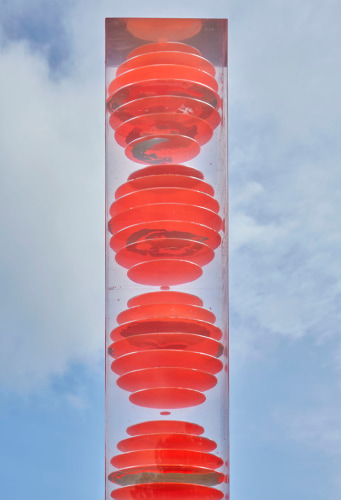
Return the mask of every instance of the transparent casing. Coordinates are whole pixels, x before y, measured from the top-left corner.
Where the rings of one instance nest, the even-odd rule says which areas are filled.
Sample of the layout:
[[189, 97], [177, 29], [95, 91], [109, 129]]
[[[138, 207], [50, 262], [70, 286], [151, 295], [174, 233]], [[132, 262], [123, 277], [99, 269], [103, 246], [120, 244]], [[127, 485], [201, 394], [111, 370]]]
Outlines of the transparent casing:
[[229, 498], [228, 270], [227, 92], [227, 19], [118, 19], [106, 19], [106, 443], [106, 499], [167, 500], [178, 498], [189, 500]]

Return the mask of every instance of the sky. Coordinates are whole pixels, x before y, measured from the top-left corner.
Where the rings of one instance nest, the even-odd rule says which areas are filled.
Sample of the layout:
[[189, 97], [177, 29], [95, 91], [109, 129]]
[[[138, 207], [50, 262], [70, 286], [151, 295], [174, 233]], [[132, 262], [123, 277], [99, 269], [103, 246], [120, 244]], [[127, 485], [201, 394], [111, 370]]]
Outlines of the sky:
[[341, 280], [340, 273], [341, 181], [340, 29], [341, 3], [337, 0], [258, 0], [159, 2], [67, 0], [0, 0], [0, 65], [1, 71], [0, 126], [0, 230], [2, 237], [0, 249], [0, 473], [2, 494], [5, 499], [94, 500], [104, 499], [104, 85], [104, 17], [221, 17], [229, 19], [229, 140], [230, 224], [231, 500], [340, 499], [341, 495]]

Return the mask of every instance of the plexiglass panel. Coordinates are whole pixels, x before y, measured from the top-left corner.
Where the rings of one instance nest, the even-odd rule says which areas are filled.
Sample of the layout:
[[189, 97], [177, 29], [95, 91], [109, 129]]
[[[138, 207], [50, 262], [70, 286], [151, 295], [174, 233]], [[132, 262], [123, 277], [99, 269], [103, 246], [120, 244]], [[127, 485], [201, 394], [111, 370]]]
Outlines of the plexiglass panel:
[[227, 105], [227, 20], [217, 19], [135, 19], [106, 19], [106, 392], [106, 499], [129, 500], [211, 500], [229, 498], [228, 299]]

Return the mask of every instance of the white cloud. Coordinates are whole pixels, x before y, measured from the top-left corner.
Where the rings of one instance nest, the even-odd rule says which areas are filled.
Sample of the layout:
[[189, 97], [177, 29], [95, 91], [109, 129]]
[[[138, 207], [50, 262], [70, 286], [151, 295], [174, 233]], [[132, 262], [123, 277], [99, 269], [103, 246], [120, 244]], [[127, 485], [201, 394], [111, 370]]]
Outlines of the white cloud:
[[[336, 333], [341, 320], [336, 298], [340, 295], [339, 254], [340, 200], [335, 186], [340, 182], [340, 151], [337, 144], [340, 69], [337, 60], [340, 34], [338, 24], [339, 3], [330, 1], [324, 4], [304, 1], [298, 10], [292, 3], [263, 1], [259, 4], [231, 2], [228, 10], [218, 2], [207, 12], [207, 2], [199, 3], [197, 15], [230, 16], [230, 48], [231, 304], [239, 334], [249, 341], [249, 328], [296, 338], [310, 333], [318, 337]], [[11, 387], [32, 387], [54, 374], [62, 373], [72, 360], [94, 359], [102, 346], [103, 224], [103, 104], [104, 16], [176, 15], [177, 5], [159, 11], [154, 5], [133, 7], [133, 3], [119, 6], [103, 1], [96, 5], [91, 2], [75, 3], [63, 23], [73, 49], [67, 77], [52, 82], [46, 60], [22, 43], [3, 44], [0, 55], [2, 71], [6, 76], [1, 105], [1, 137], [3, 173], [1, 207], [2, 211], [1, 232], [7, 236], [2, 251], [2, 347], [6, 355], [0, 373], [3, 383]], [[177, 15], [189, 15], [188, 7], [182, 7]], [[12, 9], [24, 9], [24, 4], [17, 1]]]
[[1, 343], [2, 361], [0, 369], [0, 380], [5, 387], [25, 390], [47, 382], [51, 375], [63, 373], [72, 360], [95, 360], [102, 349], [103, 327], [102, 285], [103, 281], [103, 226], [98, 224], [104, 211], [103, 193], [103, 142], [99, 133], [103, 129], [101, 117], [101, 99], [96, 85], [71, 79], [54, 82], [49, 79], [49, 69], [45, 59], [31, 52], [25, 43], [13, 43], [3, 48], [0, 54], [0, 64], [5, 78], [2, 85], [3, 98], [1, 102], [0, 148], [2, 152], [1, 213], [1, 232], [3, 236], [1, 251], [1, 290], [2, 300]]

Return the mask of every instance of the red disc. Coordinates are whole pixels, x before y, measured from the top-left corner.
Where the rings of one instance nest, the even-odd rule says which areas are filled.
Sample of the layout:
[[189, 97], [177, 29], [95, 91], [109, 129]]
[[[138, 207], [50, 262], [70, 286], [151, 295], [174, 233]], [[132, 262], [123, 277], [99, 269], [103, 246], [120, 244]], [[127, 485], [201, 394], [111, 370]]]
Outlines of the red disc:
[[130, 279], [136, 283], [153, 286], [175, 286], [193, 281], [199, 278], [202, 274], [202, 270], [200, 266], [191, 262], [185, 260], [169, 259], [156, 259], [151, 261], [138, 264], [130, 268], [127, 274], [129, 279]]
[[214, 77], [196, 68], [174, 64], [160, 64], [147, 67], [142, 67], [133, 69], [116, 77], [109, 85], [108, 90], [109, 95], [113, 94], [118, 90], [132, 84], [148, 81], [171, 80], [180, 80], [204, 85], [216, 92], [218, 91], [218, 84]]
[[214, 108], [219, 108], [220, 104], [220, 99], [216, 91], [209, 86], [199, 82], [173, 78], [160, 78], [152, 80], [147, 79], [143, 81], [136, 82], [128, 84], [123, 87], [108, 93], [107, 106], [108, 111], [111, 112], [123, 105], [131, 101], [148, 97], [161, 96], [178, 96], [191, 98], [206, 102]]
[[198, 33], [199, 33], [202, 27], [202, 20], [198, 19], [183, 19], [179, 18], [175, 19], [169, 18], [135, 18], [127, 20], [127, 28], [130, 33], [139, 39], [151, 41], [180, 41], [192, 37]]
[[198, 55], [202, 55], [199, 50], [189, 45], [183, 43], [171, 42], [159, 42], [153, 43], [143, 45], [135, 49], [128, 55], [127, 59], [137, 56], [141, 54], [152, 53], [160, 51], [172, 51], [190, 53]]
[[217, 444], [213, 441], [204, 437], [193, 435], [188, 435], [181, 433], [174, 433], [164, 432], [162, 433], [155, 433], [136, 436], [120, 441], [117, 445], [119, 451], [126, 452], [149, 449], [181, 449], [207, 452], [211, 452], [217, 448]]
[[175, 500], [221, 500], [224, 496], [221, 491], [210, 487], [200, 485], [181, 483], [163, 483], [142, 484], [134, 485], [125, 487], [112, 491], [111, 496], [116, 500]]
[[127, 158], [138, 163], [147, 164], [173, 163], [184, 162], [191, 160], [197, 156], [200, 151], [200, 147], [196, 140], [186, 136], [170, 134], [166, 135], [161, 133], [153, 136], [142, 137], [131, 142], [126, 146], [125, 153]]
[[203, 174], [199, 170], [184, 165], [178, 164], [160, 164], [158, 165], [154, 165], [142, 168], [136, 171], [129, 175], [128, 180], [136, 179], [141, 177], [145, 177], [151, 175], [161, 175], [165, 174], [172, 175], [185, 175], [193, 177], [200, 179], [204, 179]]
[[131, 101], [124, 104], [115, 110], [111, 110], [110, 125], [115, 130], [123, 123], [137, 116], [156, 113], [176, 113], [182, 116], [196, 116], [203, 119], [213, 127], [211, 128], [216, 128], [220, 122], [220, 116], [218, 111], [209, 104], [201, 100], [188, 97], [159, 95], [155, 96], [142, 98]]
[[202, 392], [211, 389], [217, 384], [217, 380], [215, 376], [199, 370], [193, 370], [185, 368], [160, 367], [154, 368], [133, 371], [122, 376], [117, 380], [117, 385], [121, 388], [130, 392], [134, 392], [146, 389], [157, 388], [174, 388], [172, 387], [191, 389]]
[[146, 408], [163, 409], [165, 408], [170, 409], [186, 408], [199, 405], [205, 402], [206, 398], [202, 393], [191, 389], [169, 387], [171, 388], [157, 388], [141, 390], [130, 395], [129, 398], [130, 402], [138, 406], [141, 406]]
[[175, 333], [153, 333], [149, 334], [145, 334], [135, 335], [115, 342], [108, 347], [108, 354], [115, 358], [123, 355], [138, 351], [157, 349], [168, 349], [187, 350], [209, 354], [216, 357], [220, 357], [223, 352], [223, 345], [216, 340], [202, 336], [193, 334]]
[[113, 330], [110, 335], [113, 341], [119, 340], [137, 335], [156, 333], [170, 333], [174, 332], [194, 334], [218, 340], [222, 338], [222, 331], [214, 325], [203, 321], [173, 318], [167, 319], [150, 319], [131, 322], [126, 324], [120, 325]]
[[120, 313], [116, 318], [117, 323], [120, 324], [133, 321], [138, 319], [155, 318], [178, 318], [197, 319], [209, 322], [210, 323], [215, 323], [216, 318], [214, 314], [208, 310], [194, 305], [179, 303], [163, 303], [159, 304], [148, 304], [130, 308]]
[[176, 221], [191, 222], [204, 225], [216, 231], [220, 231], [222, 225], [222, 221], [219, 215], [212, 210], [195, 205], [191, 205], [180, 203], [155, 203], [128, 209], [118, 214], [109, 221], [108, 226], [109, 231], [114, 234], [122, 230], [128, 226], [131, 226], [145, 222], [156, 221]]
[[185, 221], [166, 221], [162, 221], [144, 222], [139, 224], [135, 224], [119, 231], [111, 238], [110, 243], [111, 248], [116, 252], [120, 249], [134, 242], [148, 240], [163, 238], [172, 238], [187, 239], [195, 241], [203, 242], [214, 250], [220, 245], [221, 241], [219, 233], [204, 225]]
[[198, 451], [162, 449], [158, 449], [156, 450], [147, 450], [135, 451], [115, 456], [111, 460], [112, 465], [117, 468], [123, 468], [133, 466], [146, 464], [183, 465], [199, 466], [216, 469], [223, 465], [223, 460], [212, 454]]
[[215, 69], [212, 63], [200, 56], [189, 53], [178, 51], [180, 52], [172, 51], [156, 51], [158, 52], [142, 54], [126, 60], [125, 62], [121, 64], [117, 70], [116, 75], [118, 76], [133, 69], [145, 66], [149, 66], [159, 64], [170, 64], [181, 65], [195, 68], [210, 74], [214, 77], [215, 75]]
[[115, 193], [115, 199], [117, 199], [124, 195], [145, 189], [159, 187], [175, 187], [192, 189], [214, 196], [214, 191], [211, 185], [197, 178], [183, 175], [167, 174], [161, 175], [151, 175], [131, 180], [118, 187]]
[[132, 436], [143, 434], [156, 433], [163, 432], [182, 433], [200, 435], [204, 433], [204, 429], [202, 426], [192, 423], [183, 421], [169, 420], [160, 420], [156, 421], [148, 421], [136, 424], [129, 427], [126, 430], [127, 433]]
[[[205, 144], [211, 139], [213, 132], [212, 127], [204, 120], [199, 117], [174, 113], [155, 113], [135, 117], [121, 124], [117, 129], [115, 134], [115, 138], [118, 144], [124, 147], [132, 142], [142, 138], [152, 138], [167, 135], [176, 135], [188, 137], [197, 141], [200, 146]], [[113, 114], [108, 122], [111, 124]]]
[[198, 306], [203, 307], [203, 301], [198, 297], [194, 295], [182, 292], [172, 291], [166, 291], [164, 292], [151, 292], [139, 295], [132, 298], [128, 300], [127, 305], [129, 307], [133, 307], [141, 305], [151, 304], [172, 303], [185, 304], [189, 304]]
[[140, 467], [130, 467], [127, 469], [122, 469], [109, 474], [108, 479], [114, 483], [123, 486], [145, 483], [154, 483], [159, 482], [200, 484], [206, 486], [212, 486], [224, 483], [225, 475], [214, 470], [201, 467], [170, 465], [147, 465]]
[[142, 369], [162, 367], [174, 367], [196, 369], [209, 373], [213, 375], [219, 373], [223, 367], [223, 363], [218, 359], [209, 355], [195, 352], [187, 351], [164, 349], [166, 350], [155, 350], [135, 352], [115, 359], [111, 365], [113, 372], [119, 375]]
[[215, 198], [205, 193], [186, 188], [170, 187], [156, 187], [134, 192], [121, 197], [112, 204], [110, 208], [110, 214], [113, 216], [119, 213], [134, 207], [141, 207], [145, 205], [151, 205], [155, 203], [181, 203], [187, 205], [194, 205], [209, 209], [217, 213], [219, 212], [219, 205]]
[[[135, 266], [150, 263], [155, 263], [149, 265], [150, 270], [159, 270], [161, 279], [161, 272], [168, 281], [169, 268], [167, 264], [156, 261], [169, 260], [181, 262], [181, 260], [196, 264], [201, 267], [212, 261], [214, 257], [214, 252], [209, 246], [199, 242], [183, 239], [168, 239], [162, 238], [137, 242], [129, 245], [119, 250], [115, 258], [118, 264], [129, 269]], [[185, 264], [180, 263], [181, 269], [185, 269]], [[170, 266], [174, 269], [174, 262]], [[188, 272], [192, 272], [187, 265]], [[177, 278], [181, 280], [181, 276]]]

